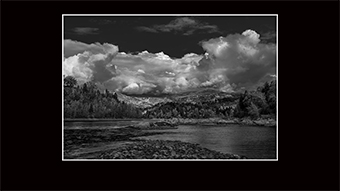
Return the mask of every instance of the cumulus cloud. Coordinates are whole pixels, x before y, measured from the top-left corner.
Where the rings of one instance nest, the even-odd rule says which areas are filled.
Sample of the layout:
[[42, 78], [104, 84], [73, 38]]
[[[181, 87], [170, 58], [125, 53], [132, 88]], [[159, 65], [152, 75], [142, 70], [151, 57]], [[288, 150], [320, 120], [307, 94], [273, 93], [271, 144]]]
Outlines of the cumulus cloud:
[[111, 44], [106, 43], [102, 44], [98, 43], [92, 44], [87, 44], [75, 41], [69, 40], [64, 40], [64, 74], [76, 77], [80, 81], [86, 81], [93, 80], [97, 82], [103, 82], [109, 79], [114, 76], [116, 68], [110, 63], [118, 51], [118, 47]]
[[248, 88], [253, 87], [258, 83], [276, 77], [276, 45], [261, 43], [259, 34], [252, 30], [248, 30], [240, 34], [232, 34], [225, 37], [220, 37], [200, 42], [203, 49], [207, 52], [203, 55], [199, 55], [194, 53], [189, 53], [180, 58], [172, 58], [163, 52], [155, 53], [151, 53], [146, 50], [135, 54], [118, 52], [118, 47], [114, 45], [105, 43], [103, 44], [98, 43], [88, 44], [70, 40], [64, 40], [65, 49], [64, 74], [76, 77], [78, 81], [88, 81], [93, 80], [99, 83], [102, 88], [106, 88], [113, 91], [118, 91], [130, 94], [146, 94], [177, 93], [197, 88], [213, 87], [225, 92], [231, 92], [243, 88]]
[[137, 93], [139, 89], [139, 85], [136, 83], [132, 83], [130, 84], [124, 88], [123, 89], [122, 91], [124, 92]]
[[118, 47], [114, 45], [105, 43], [103, 44], [98, 43], [88, 44], [70, 40], [65, 40], [64, 74], [74, 76], [78, 81], [83, 82], [92, 80], [99, 83], [102, 88], [106, 88], [113, 91], [119, 91], [132, 94], [142, 94], [151, 92], [158, 93], [172, 93], [186, 88], [192, 85], [193, 71], [195, 67], [194, 62], [199, 60], [200, 56], [196, 54], [188, 54], [180, 59], [172, 59], [163, 52], [155, 53], [150, 53], [146, 51], [141, 52], [135, 55], [118, 52]]
[[144, 70], [138, 69], [137, 71], [141, 73], [145, 73]]
[[156, 85], [147, 83], [142, 83], [138, 84], [136, 83], [132, 83], [130, 84], [124, 88], [123, 87], [122, 92], [126, 93], [135, 94], [142, 94], [150, 92], [155, 86], [156, 88]]
[[118, 46], [117, 46], [107, 43], [102, 44], [98, 43], [87, 44], [82, 42], [67, 39], [65, 40], [64, 41], [64, 57], [67, 58], [71, 56], [75, 55], [79, 53], [82, 53], [86, 51], [93, 53], [91, 54], [96, 54], [100, 53], [102, 54], [113, 53], [118, 52]]
[[210, 70], [217, 69], [224, 70], [223, 74], [230, 84], [235, 84], [238, 86], [242, 86], [249, 87], [255, 84], [267, 74], [275, 74], [276, 60], [276, 44], [266, 44], [260, 43], [260, 35], [252, 30], [247, 30], [240, 34], [233, 34], [226, 37], [221, 37], [201, 42], [202, 46], [207, 52], [206, 58], [201, 60], [198, 69], [205, 70]]
[[140, 26], [136, 28], [137, 30], [142, 31], [155, 33], [162, 32], [172, 32], [176, 33], [181, 32], [181, 34], [186, 35], [191, 35], [195, 32], [197, 31], [201, 31], [205, 33], [221, 33], [221, 32], [217, 26], [202, 22], [197, 19], [190, 17], [180, 17], [171, 21], [167, 24], [148, 26], [150, 27], [144, 26]]
[[122, 86], [115, 88], [127, 93], [145, 93], [149, 92], [160, 93], [174, 93], [185, 89], [193, 85], [189, 82], [194, 76], [192, 71], [193, 71], [195, 67], [194, 60], [198, 61], [201, 57], [200, 55], [194, 54], [187, 55], [180, 59], [173, 59], [171, 58], [163, 52], [155, 53], [150, 53], [146, 50], [135, 55], [129, 54], [122, 54], [118, 53], [116, 57], [113, 59], [112, 63], [117, 66], [117, 72], [118, 76], [111, 79], [114, 81], [119, 81]]

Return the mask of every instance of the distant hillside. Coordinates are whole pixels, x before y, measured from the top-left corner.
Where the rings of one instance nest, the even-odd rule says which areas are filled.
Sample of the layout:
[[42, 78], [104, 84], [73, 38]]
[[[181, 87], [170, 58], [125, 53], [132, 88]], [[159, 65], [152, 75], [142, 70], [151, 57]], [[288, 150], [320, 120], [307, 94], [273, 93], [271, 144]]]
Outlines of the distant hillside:
[[187, 92], [176, 95], [173, 95], [168, 98], [172, 100], [171, 102], [161, 102], [149, 108], [146, 108], [143, 113], [143, 117], [154, 118], [170, 118], [174, 117], [187, 118], [198, 118], [221, 117], [228, 117], [233, 115], [231, 113], [236, 106], [239, 98], [238, 94], [225, 93], [214, 89], [206, 89], [202, 90], [193, 92]]
[[207, 89], [201, 89], [197, 91], [192, 91], [179, 94], [170, 96], [170, 99], [176, 102], [183, 103], [188, 102], [192, 103], [209, 102], [219, 102], [217, 101], [221, 99], [232, 98], [236, 98], [241, 94], [233, 93], [226, 93], [218, 90], [216, 89], [211, 88]]
[[183, 92], [179, 94], [171, 94], [159, 96], [150, 96], [144, 95], [146, 96], [136, 95], [126, 95], [122, 93], [116, 92], [117, 97], [119, 101], [131, 104], [139, 108], [149, 108], [161, 104], [165, 104], [169, 102], [184, 103], [200, 103], [221, 102], [228, 98], [233, 98], [237, 99], [240, 94], [234, 93], [226, 93], [212, 88], [210, 89], [203, 89], [196, 91], [191, 91]]
[[246, 117], [250, 117], [254, 119], [261, 117], [261, 115], [268, 115], [275, 116], [276, 110], [276, 82], [275, 80], [269, 83], [267, 82], [253, 91], [245, 91], [242, 93], [227, 93], [211, 88], [194, 91], [186, 92], [179, 94], [169, 96], [170, 102], [160, 102], [150, 107], [145, 108], [143, 112], [143, 118], [209, 118], [213, 117], [232, 118], [236, 117], [241, 118]]
[[165, 97], [145, 97], [137, 96], [139, 97], [125, 95], [121, 93], [116, 93], [119, 101], [124, 102], [129, 104], [133, 104], [135, 107], [144, 109], [145, 108], [151, 107], [155, 105], [160, 103], [172, 101], [169, 98]]

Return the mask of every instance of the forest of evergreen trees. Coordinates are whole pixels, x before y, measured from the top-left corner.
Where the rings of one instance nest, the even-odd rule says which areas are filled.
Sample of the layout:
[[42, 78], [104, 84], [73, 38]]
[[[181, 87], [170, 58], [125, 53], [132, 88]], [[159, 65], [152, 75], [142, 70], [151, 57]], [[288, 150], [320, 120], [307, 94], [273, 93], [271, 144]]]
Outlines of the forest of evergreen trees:
[[234, 95], [233, 97], [226, 97], [215, 99], [208, 101], [210, 99], [201, 99], [205, 101], [192, 103], [190, 102], [173, 102], [161, 103], [154, 106], [146, 110], [144, 117], [149, 118], [170, 118], [174, 117], [181, 118], [209, 118], [213, 117], [232, 118], [241, 118], [248, 117], [252, 119], [256, 119], [260, 117], [265, 116], [275, 118], [276, 114], [276, 81], [272, 81], [271, 83], [266, 82], [263, 86], [261, 86], [255, 91], [246, 91], [242, 94], [238, 96]]
[[96, 85], [92, 82], [88, 82], [82, 85], [78, 85], [76, 80], [72, 76], [68, 76], [64, 78], [64, 117], [67, 118], [141, 118], [141, 111], [132, 105], [121, 102], [117, 99], [117, 95], [113, 94], [106, 90], [102, 94], [99, 90]]
[[198, 102], [194, 103], [190, 102], [170, 102], [158, 104], [151, 108], [147, 109], [144, 115], [147, 118], [170, 118], [174, 117], [179, 118], [199, 118], [222, 117], [230, 117], [232, 114], [232, 106], [229, 105], [232, 100], [225, 100], [225, 102], [221, 102], [221, 99], [220, 99], [209, 102]]
[[245, 91], [240, 97], [237, 105], [234, 111], [234, 117], [241, 118], [245, 117], [249, 117], [253, 119], [256, 119], [263, 115], [269, 115], [273, 118], [276, 118], [276, 80], [275, 80], [270, 83], [266, 82], [263, 86], [257, 87], [259, 88], [255, 91], [250, 91], [252, 92]]
[[214, 99], [202, 99], [202, 101], [194, 102], [162, 102], [157, 104], [152, 107], [148, 108], [143, 111], [133, 105], [119, 101], [116, 93], [111, 93], [106, 90], [102, 93], [93, 82], [88, 82], [82, 85], [78, 85], [76, 80], [70, 76], [64, 77], [64, 117], [67, 118], [175, 118], [209, 118], [213, 117], [232, 118], [241, 118], [248, 117], [252, 119], [256, 119], [263, 116], [269, 116], [274, 119], [276, 115], [276, 81], [268, 82], [261, 86], [255, 91], [246, 91], [240, 95], [228, 97], [221, 97]]

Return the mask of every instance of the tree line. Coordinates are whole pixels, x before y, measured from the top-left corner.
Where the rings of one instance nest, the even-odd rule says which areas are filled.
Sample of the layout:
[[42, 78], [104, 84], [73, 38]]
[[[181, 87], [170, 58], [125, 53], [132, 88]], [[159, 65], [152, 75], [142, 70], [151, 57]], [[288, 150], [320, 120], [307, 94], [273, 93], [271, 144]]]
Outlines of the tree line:
[[209, 102], [193, 102], [195, 103], [189, 102], [169, 102], [157, 105], [153, 107], [146, 110], [144, 116], [147, 118], [170, 118], [174, 117], [179, 118], [200, 118], [223, 117], [230, 117], [232, 114], [232, 105], [224, 103], [220, 103], [219, 100]]
[[209, 118], [213, 117], [232, 118], [241, 118], [248, 117], [254, 119], [265, 116], [269, 116], [275, 119], [276, 113], [276, 80], [269, 83], [265, 83], [254, 91], [245, 91], [244, 93], [227, 97], [216, 96], [212, 99], [210, 94], [204, 95], [195, 101], [184, 101], [162, 102], [143, 110], [132, 105], [119, 100], [116, 93], [112, 93], [107, 90], [100, 92], [98, 88], [93, 82], [89, 82], [79, 85], [74, 77], [68, 76], [64, 78], [64, 117], [67, 118], [175, 118]]
[[270, 82], [271, 83], [265, 82], [263, 86], [258, 87], [256, 91], [250, 91], [252, 92], [245, 91], [240, 97], [237, 105], [234, 112], [234, 117], [242, 118], [245, 117], [249, 117], [253, 119], [256, 119], [264, 115], [268, 116], [268, 115], [275, 119], [276, 115], [276, 80], [274, 80]]
[[145, 111], [143, 116], [147, 118], [170, 118], [174, 117], [179, 118], [209, 118], [213, 117], [232, 118], [241, 118], [248, 117], [254, 119], [264, 116], [275, 118], [276, 114], [276, 82], [275, 80], [269, 83], [267, 82], [262, 85], [263, 86], [258, 87], [256, 91], [246, 91], [240, 95], [235, 95], [232, 97], [222, 97], [214, 99], [209, 99], [212, 101], [205, 101], [210, 100], [203, 97], [201, 102], [174, 102], [160, 103], [150, 108]]

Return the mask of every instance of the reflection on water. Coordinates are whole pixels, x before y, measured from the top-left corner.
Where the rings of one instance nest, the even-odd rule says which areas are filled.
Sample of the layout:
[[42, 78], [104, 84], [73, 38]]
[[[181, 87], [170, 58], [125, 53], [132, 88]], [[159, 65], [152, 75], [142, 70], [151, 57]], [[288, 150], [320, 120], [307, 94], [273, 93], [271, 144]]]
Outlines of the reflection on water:
[[[206, 126], [200, 125], [196, 126], [190, 125], [181, 125], [178, 129], [156, 130], [145, 130], [154, 132], [156, 131], [167, 132], [167, 133], [138, 138], [157, 140], [176, 140], [193, 143], [197, 143], [206, 148], [226, 153], [231, 153], [245, 156], [249, 158], [276, 159], [276, 128], [270, 127], [245, 126], [237, 125], [224, 125]], [[73, 129], [96, 128], [100, 129], [113, 128], [118, 128], [140, 122], [141, 121], [116, 121], [112, 122], [65, 122], [65, 129]]]

